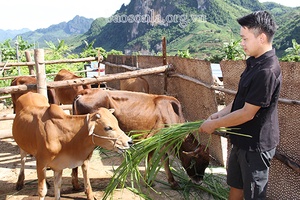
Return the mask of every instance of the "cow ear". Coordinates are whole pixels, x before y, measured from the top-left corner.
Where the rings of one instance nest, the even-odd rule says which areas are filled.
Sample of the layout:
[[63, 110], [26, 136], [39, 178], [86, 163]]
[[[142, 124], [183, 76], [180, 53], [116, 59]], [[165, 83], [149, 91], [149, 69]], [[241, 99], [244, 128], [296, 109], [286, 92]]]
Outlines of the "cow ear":
[[94, 132], [95, 127], [95, 123], [93, 122], [89, 122], [88, 126], [89, 136], [93, 134]]
[[90, 119], [90, 114], [87, 114], [86, 121], [87, 119], [88, 129], [89, 135], [92, 135], [94, 131], [95, 127], [95, 122], [91, 120]]
[[108, 110], [112, 113], [116, 112], [115, 111], [115, 109], [111, 108]]

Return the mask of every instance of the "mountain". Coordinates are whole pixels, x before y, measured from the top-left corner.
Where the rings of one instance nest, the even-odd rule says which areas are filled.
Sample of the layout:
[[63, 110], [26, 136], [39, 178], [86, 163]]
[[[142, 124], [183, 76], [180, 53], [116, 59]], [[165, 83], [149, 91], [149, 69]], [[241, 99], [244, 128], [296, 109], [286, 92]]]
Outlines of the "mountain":
[[[176, 0], [133, 0], [127, 5], [122, 5], [120, 9], [108, 20], [107, 24], [98, 25], [94, 21], [93, 26], [101, 27], [100, 29], [90, 30], [80, 37], [90, 43], [93, 42], [95, 47], [102, 47], [108, 51], [114, 49], [122, 51], [126, 53], [142, 52], [151, 54], [161, 52], [161, 40], [164, 35], [167, 40], [167, 50], [170, 55], [175, 55], [180, 50], [188, 50], [196, 57], [203, 59], [212, 55], [221, 53], [223, 44], [239, 38], [239, 26], [235, 19], [252, 12], [265, 9], [270, 11], [285, 30], [281, 29], [280, 33], [276, 35], [275, 42], [280, 51], [291, 43], [291, 39], [296, 37], [293, 31], [297, 30], [296, 21], [297, 23], [299, 18], [297, 10], [274, 3], [261, 3], [257, 0], [192, 0], [188, 1]], [[289, 19], [289, 13], [294, 12], [294, 17], [298, 17], [298, 19]], [[79, 51], [84, 47], [84, 43], [74, 50]]]
[[2, 42], [8, 39], [12, 39], [16, 37], [17, 35], [22, 34], [26, 32], [30, 31], [30, 29], [24, 28], [23, 29], [17, 30], [4, 30], [0, 29], [0, 42]]
[[91, 44], [95, 47], [101, 47], [108, 51], [113, 49], [121, 51], [127, 54], [137, 53], [150, 54], [156, 54], [161, 52], [161, 41], [164, 36], [167, 40], [167, 51], [169, 55], [174, 55], [181, 51], [189, 50], [189, 52], [193, 57], [204, 59], [208, 57], [223, 54], [223, 44], [239, 38], [239, 26], [236, 19], [242, 16], [258, 10], [267, 10], [273, 14], [279, 27], [274, 39], [274, 44], [278, 55], [282, 55], [287, 47], [290, 47], [293, 38], [300, 44], [299, 26], [300, 14], [299, 8], [292, 8], [269, 2], [261, 3], [257, 0], [191, 0], [187, 1], [179, 0], [133, 0], [127, 5], [123, 4], [115, 14], [109, 18], [98, 18], [95, 20], [77, 16], [69, 22], [63, 22], [49, 27], [45, 29], [39, 29], [21, 34], [24, 40], [35, 44], [40, 48], [47, 47], [44, 41], [51, 41], [55, 44], [58, 40], [64, 40], [74, 53], [82, 52], [82, 49], [86, 47], [86, 43]]
[[300, 42], [300, 25], [299, 27], [300, 21], [300, 7], [298, 7], [289, 12], [284, 13], [277, 24], [279, 25], [278, 31], [277, 32], [274, 38], [274, 46], [278, 51], [279, 56], [283, 55], [284, 54], [284, 50], [288, 48], [288, 47], [292, 47], [292, 39], [295, 39], [299, 44]]
[[58, 24], [54, 25], [51, 25], [50, 27], [42, 29], [38, 29], [34, 31], [30, 31], [19, 35], [23, 38], [23, 40], [30, 42], [29, 43], [34, 43], [36, 47], [41, 48], [47, 47], [47, 45], [44, 41], [50, 42], [50, 41], [57, 45], [59, 39], [60, 40], [65, 40], [69, 38], [69, 37], [73, 37], [77, 35], [83, 34], [89, 30], [94, 19], [82, 17], [77, 15], [71, 20], [67, 22], [62, 22]]

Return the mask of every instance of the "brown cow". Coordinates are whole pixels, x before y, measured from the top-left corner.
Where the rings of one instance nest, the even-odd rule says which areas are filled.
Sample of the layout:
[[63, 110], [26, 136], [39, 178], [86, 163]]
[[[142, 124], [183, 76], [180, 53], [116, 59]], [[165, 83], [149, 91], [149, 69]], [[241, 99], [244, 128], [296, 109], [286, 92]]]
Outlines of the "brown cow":
[[[73, 107], [73, 113], [80, 114], [84, 114], [94, 112], [97, 108], [102, 107], [111, 108], [115, 109], [114, 114], [118, 120], [121, 129], [126, 132], [133, 130], [151, 130], [149, 134], [144, 136], [144, 138], [149, 137], [156, 133], [157, 130], [164, 127], [169, 124], [184, 123], [184, 118], [182, 113], [181, 104], [176, 98], [168, 96], [162, 95], [147, 94], [138, 92], [122, 91], [114, 91], [98, 89], [87, 89], [79, 92], [79, 96], [74, 100]], [[204, 172], [209, 163], [209, 151], [203, 151], [204, 147], [198, 143], [191, 134], [183, 143], [180, 149], [181, 152], [179, 157], [182, 162], [183, 167], [185, 168], [192, 181], [199, 183], [203, 178]], [[171, 187], [175, 189], [179, 187], [172, 174], [169, 167], [169, 161], [167, 160], [164, 166]], [[73, 185], [76, 189], [78, 186], [78, 182], [74, 181]], [[73, 176], [77, 177], [76, 169], [74, 169]], [[182, 153], [184, 152], [190, 152], [188, 153]]]
[[[19, 76], [15, 78], [14, 78], [11, 83], [11, 86], [24, 85], [37, 84], [37, 80], [36, 77], [28, 76]], [[55, 90], [53, 89], [48, 89], [47, 92], [48, 98], [48, 102], [51, 104], [59, 104], [59, 103], [55, 97]], [[15, 114], [15, 103], [18, 98], [23, 94], [27, 93], [29, 91], [20, 91], [22, 92], [13, 93], [11, 94], [14, 111]], [[35, 91], [36, 93], [36, 90]]]
[[147, 81], [147, 80], [142, 77], [135, 77], [137, 78], [132, 78], [120, 80], [120, 90], [124, 90], [128, 91], [139, 92], [149, 93], [149, 85]]
[[[82, 85], [74, 86], [63, 88], [55, 88], [55, 91], [57, 98], [61, 104], [72, 104], [72, 103], [77, 95], [77, 92], [84, 89], [88, 89], [91, 88], [91, 85], [87, 84], [88, 85]], [[79, 76], [78, 76], [71, 72], [65, 69], [61, 69], [56, 76], [55, 75], [54, 81], [61, 81], [74, 79], [83, 78]]]
[[88, 166], [89, 160], [95, 147], [99, 146], [109, 150], [121, 152], [129, 148], [132, 143], [131, 139], [119, 128], [117, 120], [107, 108], [99, 108], [95, 113], [84, 115], [68, 115], [57, 105], [53, 104], [49, 105], [46, 97], [37, 93], [28, 92], [17, 99], [16, 104], [16, 115], [13, 124], [12, 131], [14, 139], [22, 151], [21, 155], [32, 154], [36, 159], [36, 164], [38, 179], [38, 193], [40, 199], [44, 199], [47, 193], [45, 169], [49, 166], [54, 172], [54, 181], [55, 199], [60, 199], [60, 192], [62, 173], [63, 169], [68, 168], [73, 168], [82, 165], [85, 186], [85, 190], [88, 199], [94, 199], [93, 194], [88, 175]]

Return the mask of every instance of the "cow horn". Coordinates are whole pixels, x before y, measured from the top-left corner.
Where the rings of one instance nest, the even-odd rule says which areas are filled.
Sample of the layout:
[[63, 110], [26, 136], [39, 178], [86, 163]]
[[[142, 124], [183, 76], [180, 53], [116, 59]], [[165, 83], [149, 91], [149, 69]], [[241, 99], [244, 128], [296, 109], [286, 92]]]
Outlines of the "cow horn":
[[198, 157], [200, 151], [201, 152], [203, 150], [201, 144], [196, 150], [189, 152], [183, 151], [184, 154], [189, 155], [194, 157]]
[[183, 151], [182, 153], [187, 155], [194, 156], [195, 156], [195, 151], [191, 151], [189, 152]]
[[108, 110], [112, 113], [116, 112], [115, 111], [115, 109], [111, 108]]
[[98, 113], [95, 115], [97, 119], [100, 119], [101, 117], [102, 116]]

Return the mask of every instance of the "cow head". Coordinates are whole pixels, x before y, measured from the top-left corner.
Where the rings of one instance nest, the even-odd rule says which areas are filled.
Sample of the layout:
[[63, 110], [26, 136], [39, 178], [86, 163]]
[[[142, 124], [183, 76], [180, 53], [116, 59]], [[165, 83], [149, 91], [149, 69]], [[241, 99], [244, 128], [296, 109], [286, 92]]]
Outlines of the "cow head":
[[101, 107], [96, 112], [87, 115], [89, 134], [91, 137], [94, 144], [103, 148], [116, 151], [120, 153], [129, 148], [133, 143], [131, 138], [129, 137], [119, 128], [117, 119], [115, 117], [112, 113], [114, 111]]
[[200, 144], [193, 135], [194, 134], [189, 134], [185, 139], [182, 144], [180, 148], [179, 155], [182, 165], [191, 179], [194, 183], [199, 184], [203, 179], [203, 175], [204, 177], [205, 170], [209, 164], [209, 151], [207, 147], [206, 149], [206, 146]]

